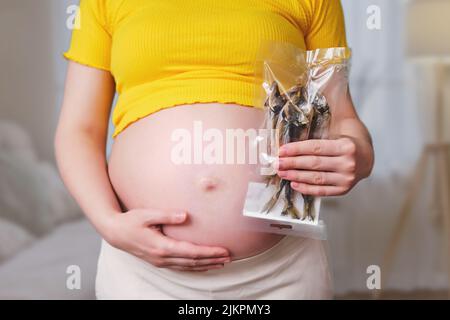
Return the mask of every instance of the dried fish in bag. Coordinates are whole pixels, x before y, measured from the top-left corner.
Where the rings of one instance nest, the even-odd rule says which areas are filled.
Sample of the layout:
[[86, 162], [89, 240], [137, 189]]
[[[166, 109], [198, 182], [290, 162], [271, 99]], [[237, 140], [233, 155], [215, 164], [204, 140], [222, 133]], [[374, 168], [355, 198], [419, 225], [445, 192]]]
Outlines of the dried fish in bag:
[[[332, 99], [335, 105], [338, 106], [342, 98], [346, 95], [348, 88], [348, 77], [351, 53], [350, 48], [332, 48], [312, 50], [307, 52], [308, 76], [307, 89], [309, 94], [307, 94], [309, 102], [313, 108], [313, 117], [311, 123], [309, 139], [328, 139], [332, 116], [328, 101], [325, 95]], [[302, 194], [304, 202], [304, 213], [314, 221], [315, 210], [314, 206], [315, 198], [314, 196]]]
[[[265, 113], [265, 118], [263, 128], [266, 133], [258, 137], [259, 141], [264, 141], [259, 150], [262, 161], [261, 167], [277, 163], [279, 147], [285, 144], [310, 139], [328, 139], [332, 116], [330, 103], [338, 105], [339, 98], [347, 87], [347, 77], [350, 52], [348, 48], [334, 48], [305, 51], [289, 43], [268, 42], [263, 45], [258, 60], [260, 66], [255, 77], [261, 90], [257, 95], [256, 104], [262, 106]], [[291, 188], [291, 182], [278, 176], [276, 170], [260, 170], [266, 183], [250, 182], [248, 189], [243, 215], [259, 219], [253, 221], [254, 229], [267, 232], [296, 235], [320, 239], [326, 238], [325, 224], [319, 219], [320, 199], [309, 195], [300, 194]], [[340, 77], [334, 76], [339, 72]]]

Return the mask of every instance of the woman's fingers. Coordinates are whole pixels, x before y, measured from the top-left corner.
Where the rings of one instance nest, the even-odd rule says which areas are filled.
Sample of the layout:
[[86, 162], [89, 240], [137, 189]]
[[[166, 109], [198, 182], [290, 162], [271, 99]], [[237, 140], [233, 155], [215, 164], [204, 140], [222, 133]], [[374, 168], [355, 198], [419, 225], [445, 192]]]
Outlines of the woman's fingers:
[[230, 256], [229, 252], [225, 248], [210, 246], [204, 246], [196, 245], [192, 243], [184, 241], [178, 241], [162, 235], [158, 244], [157, 244], [159, 255], [163, 257], [186, 258], [192, 259], [215, 258], [229, 258]]
[[321, 197], [330, 196], [337, 196], [342, 195], [347, 193], [349, 189], [345, 187], [339, 186], [334, 186], [312, 185], [303, 183], [291, 182], [291, 187], [295, 190], [303, 194]]
[[145, 209], [135, 210], [134, 215], [139, 215], [139, 217], [145, 225], [150, 225], [173, 224], [179, 224], [184, 223], [187, 219], [187, 214], [185, 211], [175, 210], [167, 210]]
[[312, 156], [308, 155], [306, 156], [301, 156], [281, 158], [278, 161], [278, 170], [282, 171], [298, 169], [304, 170], [317, 171], [333, 171], [338, 172], [344, 169], [345, 163], [341, 157]]
[[170, 267], [174, 266], [183, 267], [188, 267], [192, 268], [201, 267], [205, 267], [213, 265], [223, 265], [223, 264], [231, 262], [231, 260], [229, 257], [221, 258], [216, 258], [210, 259], [212, 258], [197, 259], [177, 258], [173, 258], [169, 257], [164, 259], [164, 263], [165, 265]]
[[325, 185], [338, 186], [346, 184], [350, 179], [345, 176], [345, 175], [333, 172], [316, 171], [298, 170], [288, 170], [286, 171], [279, 171], [278, 176], [283, 179], [291, 181], [300, 183], [304, 183], [314, 185]]
[[307, 140], [289, 143], [284, 145], [280, 147], [279, 154], [280, 157], [292, 157], [302, 155], [331, 156], [337, 156], [345, 154], [347, 146], [346, 142], [340, 139], [336, 140], [318, 140], [310, 139], [312, 140]]
[[[170, 238], [161, 233], [158, 228], [158, 242], [156, 251], [160, 252], [160, 256], [171, 257], [175, 257], [196, 259], [222, 257], [229, 257], [229, 253], [225, 248], [210, 246], [201, 246], [185, 241], [178, 241]], [[161, 224], [176, 224], [183, 223], [187, 218], [187, 213], [180, 211], [171, 212], [160, 210], [149, 210], [147, 211], [143, 210], [141, 220], [150, 227], [157, 226]], [[155, 231], [154, 228], [148, 230]]]
[[161, 225], [168, 223], [181, 223], [187, 219], [187, 214], [182, 212], [172, 211], [153, 209], [136, 209], [120, 214], [114, 215], [109, 222], [111, 232], [115, 237], [109, 237], [108, 242], [113, 246], [124, 251], [128, 252], [141, 259], [157, 267], [167, 268], [169, 267], [187, 271], [205, 271], [211, 269], [222, 267], [225, 263], [231, 261], [230, 254], [227, 249], [221, 247], [205, 246], [196, 245], [185, 241], [178, 241], [164, 235]]
[[172, 269], [177, 271], [192, 272], [204, 272], [210, 270], [216, 269], [220, 269], [224, 267], [224, 265], [220, 264], [218, 265], [213, 265], [198, 267], [191, 267], [173, 266], [167, 268]]
[[356, 151], [356, 146], [354, 141], [349, 138], [341, 138], [336, 140], [311, 140], [296, 142], [284, 145], [280, 149], [280, 157], [278, 160], [278, 175], [282, 178], [293, 182], [292, 187], [296, 190], [304, 194], [320, 196], [328, 196], [341, 195], [346, 193], [353, 187], [357, 180]]

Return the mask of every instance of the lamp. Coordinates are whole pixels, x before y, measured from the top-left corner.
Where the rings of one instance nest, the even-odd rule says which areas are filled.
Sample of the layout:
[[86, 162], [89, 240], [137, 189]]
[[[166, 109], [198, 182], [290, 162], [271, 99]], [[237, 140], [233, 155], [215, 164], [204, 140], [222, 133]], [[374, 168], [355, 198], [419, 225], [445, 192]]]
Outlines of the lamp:
[[[406, 28], [406, 55], [410, 62], [425, 64], [434, 68], [436, 80], [436, 102], [434, 116], [434, 127], [435, 131], [434, 140], [426, 145], [422, 152], [416, 168], [392, 235], [382, 261], [381, 269], [383, 273], [382, 282], [382, 290], [386, 283], [396, 250], [408, 219], [411, 214], [411, 209], [423, 183], [429, 161], [434, 159], [435, 169], [434, 181], [435, 189], [433, 193], [434, 200], [443, 219], [446, 238], [446, 251], [448, 255], [449, 299], [450, 297], [450, 211], [449, 194], [450, 188], [448, 163], [449, 164], [450, 143], [444, 141], [444, 123], [445, 119], [444, 106], [444, 85], [446, 78], [446, 73], [450, 64], [450, 0], [412, 0], [407, 3]], [[374, 296], [379, 298], [382, 292], [378, 291]]]

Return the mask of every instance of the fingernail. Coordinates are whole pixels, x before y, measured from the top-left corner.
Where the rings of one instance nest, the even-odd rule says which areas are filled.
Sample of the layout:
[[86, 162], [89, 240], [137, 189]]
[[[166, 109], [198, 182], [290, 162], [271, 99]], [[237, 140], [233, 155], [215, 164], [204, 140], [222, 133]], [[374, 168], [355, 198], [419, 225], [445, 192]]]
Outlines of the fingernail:
[[294, 182], [291, 182], [291, 187], [293, 188], [297, 188], [298, 187], [298, 183]]
[[272, 163], [272, 167], [276, 170], [280, 169], [279, 168], [279, 158], [275, 159]]
[[287, 172], [285, 171], [278, 171], [278, 175], [281, 177], [286, 177], [287, 176]]
[[286, 153], [286, 149], [284, 147], [280, 147], [279, 150], [278, 154], [280, 155], [278, 156], [282, 156]]
[[186, 215], [186, 213], [184, 212], [178, 212], [180, 213], [176, 213], [175, 218], [178, 221], [183, 221], [185, 219]]

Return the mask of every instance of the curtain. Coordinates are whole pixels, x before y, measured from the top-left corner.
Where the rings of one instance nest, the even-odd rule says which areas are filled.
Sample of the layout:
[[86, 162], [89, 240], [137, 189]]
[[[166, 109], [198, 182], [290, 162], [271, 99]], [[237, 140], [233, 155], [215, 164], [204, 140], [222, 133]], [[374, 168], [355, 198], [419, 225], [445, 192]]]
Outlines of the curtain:
[[[430, 139], [430, 126], [433, 102], [433, 78], [431, 70], [413, 64], [405, 58], [404, 45], [404, 17], [407, 1], [377, 0], [342, 0], [346, 18], [348, 41], [353, 50], [352, 74], [350, 78], [352, 95], [359, 114], [371, 133], [376, 154], [376, 162], [372, 177], [361, 182], [349, 195], [339, 198], [325, 199], [323, 212], [329, 231], [330, 254], [335, 280], [335, 289], [338, 294], [354, 291], [367, 292], [367, 267], [371, 265], [381, 266], [382, 255], [387, 246], [415, 166], [424, 143]], [[381, 276], [386, 278], [386, 289], [434, 289], [446, 287], [446, 269], [442, 232], [439, 219], [430, 200], [432, 187], [428, 178], [423, 184], [422, 192], [413, 206], [413, 212], [402, 238], [391, 273], [387, 274], [381, 269]], [[374, 7], [379, 8], [381, 15], [381, 29], [370, 30], [366, 24]]]

